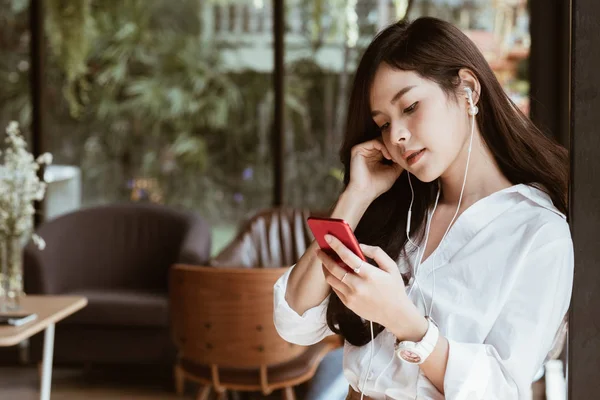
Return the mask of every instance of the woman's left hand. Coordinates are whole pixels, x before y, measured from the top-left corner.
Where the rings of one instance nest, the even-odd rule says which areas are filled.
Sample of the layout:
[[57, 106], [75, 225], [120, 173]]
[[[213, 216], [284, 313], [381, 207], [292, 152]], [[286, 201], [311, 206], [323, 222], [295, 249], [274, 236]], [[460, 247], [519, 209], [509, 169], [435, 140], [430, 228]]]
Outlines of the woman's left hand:
[[420, 341], [427, 330], [428, 323], [406, 294], [405, 286], [397, 265], [381, 248], [360, 244], [361, 249], [366, 257], [373, 259], [379, 267], [374, 266], [362, 260], [335, 237], [327, 234], [326, 239], [331, 247], [344, 263], [357, 272], [353, 272], [342, 266], [322, 251], [318, 249], [317, 254], [324, 266], [323, 270], [327, 281], [343, 303], [355, 313], [364, 319], [375, 322], [385, 327], [401, 340], [407, 340]]

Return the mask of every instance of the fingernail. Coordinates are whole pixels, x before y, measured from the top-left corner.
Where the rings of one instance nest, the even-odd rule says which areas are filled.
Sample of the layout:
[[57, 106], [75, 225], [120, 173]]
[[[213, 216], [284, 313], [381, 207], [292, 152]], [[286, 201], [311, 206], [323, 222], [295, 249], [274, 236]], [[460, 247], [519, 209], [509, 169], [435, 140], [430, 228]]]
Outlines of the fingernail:
[[324, 237], [327, 243], [331, 243], [332, 239], [331, 235], [327, 235], [329, 234], [325, 235], [325, 237]]

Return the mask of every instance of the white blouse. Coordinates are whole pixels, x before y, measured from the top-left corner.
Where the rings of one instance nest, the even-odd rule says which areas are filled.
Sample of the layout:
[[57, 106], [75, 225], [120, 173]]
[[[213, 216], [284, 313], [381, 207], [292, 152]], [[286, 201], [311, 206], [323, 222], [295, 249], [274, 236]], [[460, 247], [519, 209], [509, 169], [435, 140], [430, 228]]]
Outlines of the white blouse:
[[[443, 242], [419, 268], [418, 282], [429, 308], [433, 286], [433, 273], [435, 269], [435, 300], [432, 316], [449, 342], [449, 355], [444, 383], [445, 398], [421, 371], [419, 366], [403, 362], [394, 355], [395, 336], [385, 329], [374, 340], [371, 371], [365, 382], [371, 351], [371, 343], [360, 347], [344, 343], [344, 374], [352, 387], [375, 399], [447, 399], [484, 400], [530, 399], [532, 381], [551, 348], [555, 334], [568, 309], [571, 297], [574, 265], [572, 240], [567, 220], [554, 206], [549, 196], [540, 190], [524, 184], [519, 184], [492, 194], [476, 202], [459, 216]], [[308, 310], [301, 316], [291, 309], [284, 297], [291, 268], [274, 286], [274, 323], [281, 337], [290, 342], [302, 345], [314, 344], [333, 333], [326, 324], [327, 297], [320, 305]], [[409, 290], [415, 283], [412, 279], [406, 290], [414, 304], [426, 315], [419, 287]], [[398, 264], [403, 271], [410, 267], [404, 260]]]

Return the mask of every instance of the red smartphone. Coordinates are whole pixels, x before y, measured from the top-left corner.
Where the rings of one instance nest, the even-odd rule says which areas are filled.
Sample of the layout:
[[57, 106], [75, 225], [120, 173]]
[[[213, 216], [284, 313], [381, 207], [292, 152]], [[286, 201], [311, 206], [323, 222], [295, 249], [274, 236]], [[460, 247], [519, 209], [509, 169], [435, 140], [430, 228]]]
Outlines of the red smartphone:
[[331, 248], [324, 238], [327, 233], [335, 237], [360, 258], [364, 261], [367, 261], [360, 248], [358, 241], [355, 236], [352, 229], [347, 222], [342, 219], [313, 217], [308, 217], [307, 222], [318, 244], [323, 251], [339, 263], [339, 265], [351, 270], [354, 270], [343, 262]]

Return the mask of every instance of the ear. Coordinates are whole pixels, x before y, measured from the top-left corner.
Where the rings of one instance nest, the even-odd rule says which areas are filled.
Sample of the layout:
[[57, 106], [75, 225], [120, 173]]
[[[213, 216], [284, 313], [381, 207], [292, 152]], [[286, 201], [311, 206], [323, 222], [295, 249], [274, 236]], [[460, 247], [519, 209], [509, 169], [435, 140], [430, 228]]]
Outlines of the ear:
[[458, 74], [461, 81], [460, 92], [464, 92], [464, 87], [470, 87], [473, 92], [473, 101], [476, 106], [481, 96], [481, 86], [479, 81], [474, 73], [470, 69], [466, 68], [460, 69]]

